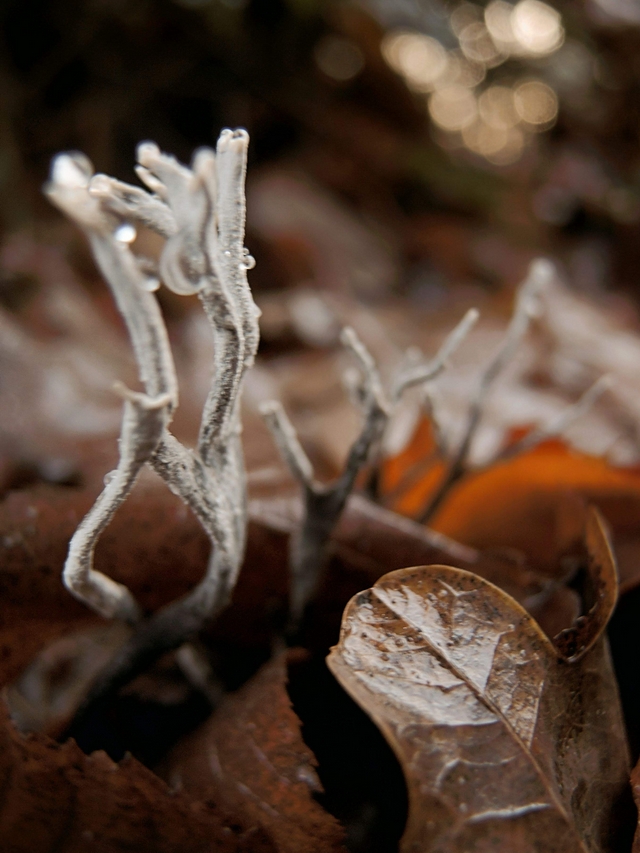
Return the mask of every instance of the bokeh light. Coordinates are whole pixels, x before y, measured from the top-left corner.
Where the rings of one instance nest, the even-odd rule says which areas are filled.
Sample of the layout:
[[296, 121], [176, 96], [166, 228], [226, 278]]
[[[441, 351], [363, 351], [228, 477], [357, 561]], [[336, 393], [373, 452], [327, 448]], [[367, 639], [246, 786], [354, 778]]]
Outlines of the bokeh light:
[[498, 85], [488, 87], [480, 96], [478, 104], [480, 116], [487, 125], [498, 130], [508, 130], [518, 124], [519, 116], [515, 108], [513, 91], [510, 87]]
[[383, 39], [381, 46], [382, 54], [389, 65], [397, 72], [403, 76], [410, 87], [419, 92], [427, 92], [432, 90], [436, 81], [443, 75], [446, 70], [448, 60], [446, 51], [436, 39], [416, 32], [402, 31], [393, 31]]
[[493, 0], [487, 5], [484, 15], [484, 19], [487, 30], [497, 49], [506, 55], [538, 57], [551, 54], [561, 46], [564, 40], [564, 30], [560, 14], [550, 6], [540, 0], [521, 0], [515, 6], [505, 0]]
[[540, 0], [521, 0], [514, 8], [510, 20], [515, 40], [525, 53], [536, 56], [548, 55], [560, 47], [564, 39], [564, 31], [560, 14], [550, 6]]
[[462, 30], [459, 36], [460, 47], [466, 58], [472, 61], [490, 68], [503, 62], [505, 58], [496, 46], [483, 22], [478, 21], [469, 24]]
[[364, 56], [359, 46], [349, 39], [334, 35], [329, 35], [320, 40], [315, 49], [314, 55], [317, 66], [329, 77], [339, 82], [345, 82], [357, 76], [364, 67]]
[[485, 24], [490, 35], [497, 47], [504, 53], [508, 55], [514, 51], [515, 39], [511, 22], [511, 17], [514, 9], [513, 5], [505, 0], [493, 0], [487, 6], [484, 15]]
[[521, 155], [524, 148], [525, 138], [521, 130], [516, 127], [502, 128], [491, 126], [479, 115], [477, 120], [462, 131], [462, 137], [467, 149], [483, 157], [496, 165], [507, 165], [516, 161]]
[[463, 2], [455, 7], [451, 13], [449, 21], [450, 26], [454, 34], [459, 38], [462, 33], [469, 25], [479, 22], [483, 20], [483, 10], [481, 6], [470, 2]]
[[448, 52], [448, 62], [445, 74], [437, 81], [439, 85], [444, 85], [455, 83], [469, 88], [473, 88], [483, 82], [486, 76], [486, 66], [477, 62], [473, 62], [463, 55], [462, 51], [457, 48]]
[[516, 112], [522, 120], [534, 130], [539, 131], [547, 129], [555, 122], [558, 111], [558, 100], [554, 91], [551, 87], [539, 80], [531, 80], [520, 83], [514, 90], [514, 104]]
[[477, 101], [472, 91], [466, 87], [455, 84], [440, 88], [429, 97], [429, 111], [432, 119], [437, 126], [446, 131], [459, 131], [472, 124], [477, 115]]
[[[512, 164], [523, 154], [532, 135], [548, 129], [554, 124], [558, 113], [558, 96], [550, 83], [577, 93], [579, 81], [591, 79], [593, 61], [586, 47], [580, 52], [571, 40], [564, 46], [565, 31], [560, 13], [542, 0], [490, 0], [486, 7], [464, 0], [451, 11], [449, 21], [451, 31], [458, 41], [458, 47], [448, 50], [434, 37], [414, 31], [398, 30], [388, 33], [382, 44], [382, 53], [387, 62], [415, 92], [428, 94], [428, 112], [439, 133], [438, 142], [451, 150], [462, 146], [496, 164]], [[520, 78], [513, 82], [513, 74], [492, 71], [510, 60], [526, 65], [533, 60], [547, 81]], [[547, 63], [546, 73], [542, 71], [541, 60]], [[481, 91], [488, 74], [490, 83]]]

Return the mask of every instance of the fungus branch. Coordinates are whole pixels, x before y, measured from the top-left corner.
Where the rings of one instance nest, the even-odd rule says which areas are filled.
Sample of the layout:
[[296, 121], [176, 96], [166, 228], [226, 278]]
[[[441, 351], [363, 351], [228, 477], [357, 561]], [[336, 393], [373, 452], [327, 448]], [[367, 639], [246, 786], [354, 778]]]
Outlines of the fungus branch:
[[[92, 176], [91, 164], [81, 155], [60, 155], [54, 161], [47, 195], [85, 231], [98, 264], [111, 289], [130, 336], [144, 392], [132, 392], [120, 385], [116, 389], [125, 398], [118, 467], [106, 479], [105, 488], [72, 537], [63, 576], [66, 585], [74, 595], [107, 618], [120, 618], [136, 625], [132, 638], [102, 674], [89, 699], [94, 699], [133, 677], [161, 653], [182, 646], [228, 603], [243, 559], [247, 527], [246, 488], [239, 405], [243, 376], [253, 362], [259, 340], [258, 315], [245, 275], [252, 262], [244, 247], [244, 186], [248, 140], [247, 132], [224, 130], [215, 150], [201, 149], [188, 169], [150, 143], [138, 146], [138, 173], [151, 192], [99, 175]], [[145, 463], [151, 466], [196, 514], [213, 546], [205, 577], [190, 593], [145, 619], [130, 591], [93, 569], [93, 553], [100, 535], [129, 493]], [[135, 237], [134, 223], [147, 226], [166, 238], [157, 271], [165, 285], [178, 294], [197, 293], [211, 324], [215, 351], [212, 385], [204, 407], [196, 451], [183, 447], [168, 429], [178, 401], [177, 382], [167, 332], [154, 291], [158, 284], [149, 263], [135, 257], [128, 243]]]
[[262, 406], [262, 415], [285, 462], [303, 490], [303, 523], [292, 536], [289, 555], [290, 575], [290, 628], [295, 631], [303, 615], [305, 608], [316, 592], [327, 560], [330, 536], [339, 519], [359, 473], [381, 440], [394, 407], [406, 389], [428, 382], [444, 370], [450, 357], [466, 336], [479, 315], [473, 308], [447, 338], [433, 360], [408, 366], [400, 372], [390, 389], [389, 400], [385, 395], [375, 361], [352, 328], [344, 328], [341, 337], [342, 343], [353, 355], [359, 366], [360, 377], [353, 389], [355, 397], [363, 412], [363, 425], [348, 453], [343, 472], [332, 484], [321, 484], [314, 479], [313, 468], [298, 439], [294, 428], [279, 402], [270, 402]]
[[[258, 315], [245, 274], [254, 263], [244, 246], [245, 203], [244, 188], [248, 135], [243, 131], [224, 130], [215, 149], [200, 149], [189, 169], [148, 142], [139, 146], [137, 172], [149, 191], [92, 172], [91, 164], [80, 154], [62, 154], [54, 161], [47, 195], [85, 231], [98, 265], [111, 289], [129, 332], [143, 390], [134, 392], [117, 383], [115, 390], [124, 400], [118, 467], [105, 478], [105, 488], [72, 537], [63, 575], [66, 586], [77, 597], [105, 617], [122, 619], [134, 625], [132, 637], [102, 672], [86, 700], [83, 710], [135, 676], [166, 651], [181, 649], [177, 659], [194, 681], [204, 683], [207, 671], [190, 641], [229, 602], [244, 556], [247, 526], [246, 478], [241, 441], [240, 398], [244, 374], [253, 364], [259, 340]], [[536, 262], [520, 291], [504, 343], [485, 367], [469, 409], [461, 440], [452, 454], [438, 422], [435, 396], [427, 385], [440, 374], [477, 319], [477, 312], [471, 309], [446, 339], [433, 360], [406, 363], [385, 395], [374, 359], [352, 329], [343, 330], [342, 341], [359, 366], [353, 394], [363, 413], [363, 425], [348, 454], [342, 474], [332, 484], [320, 484], [283, 408], [276, 402], [263, 407], [264, 418], [288, 467], [304, 491], [304, 521], [290, 544], [291, 626], [295, 629], [318, 586], [327, 557], [329, 539], [363, 466], [377, 449], [394, 408], [407, 388], [422, 385], [434, 423], [439, 453], [450, 456], [445, 473], [422, 518], [430, 519], [452, 487], [469, 469], [468, 456], [491, 387], [525, 335], [536, 306], [536, 294], [550, 271], [548, 263]], [[197, 516], [213, 547], [204, 577], [188, 594], [145, 618], [130, 590], [94, 569], [94, 551], [100, 536], [130, 492], [143, 466], [148, 464]], [[168, 429], [178, 401], [177, 381], [165, 324], [155, 294], [160, 280], [177, 294], [197, 294], [211, 326], [214, 346], [213, 378], [202, 416], [196, 449], [185, 448]], [[552, 424], [538, 430], [495, 458], [498, 462], [560, 431], [584, 412], [603, 389], [602, 381]], [[131, 248], [137, 224], [152, 229], [166, 240], [158, 264], [135, 256]]]
[[[480, 470], [471, 466], [469, 460], [472, 443], [481, 422], [487, 399], [495, 381], [514, 356], [537, 312], [538, 293], [553, 274], [553, 267], [549, 262], [540, 259], [532, 263], [527, 277], [519, 289], [512, 318], [507, 329], [504, 340], [496, 352], [482, 370], [476, 391], [469, 406], [461, 439], [452, 453], [440, 442], [441, 456], [448, 457], [443, 477], [419, 517], [419, 522], [428, 523], [439, 509], [452, 488], [459, 480], [470, 472]], [[577, 403], [570, 407], [547, 426], [536, 429], [520, 441], [503, 450], [481, 467], [486, 468], [531, 449], [543, 441], [564, 431], [588, 410], [608, 385], [608, 379], [604, 376], [590, 388]], [[441, 433], [431, 400], [429, 403], [437, 434]]]
[[[505, 461], [530, 450], [546, 440], [561, 435], [573, 424], [586, 414], [605, 391], [609, 389], [612, 384], [610, 376], [604, 375], [591, 385], [573, 405], [569, 406], [546, 425], [536, 428], [519, 440], [500, 451], [488, 464], [490, 465]], [[480, 469], [475, 467], [475, 471]]]

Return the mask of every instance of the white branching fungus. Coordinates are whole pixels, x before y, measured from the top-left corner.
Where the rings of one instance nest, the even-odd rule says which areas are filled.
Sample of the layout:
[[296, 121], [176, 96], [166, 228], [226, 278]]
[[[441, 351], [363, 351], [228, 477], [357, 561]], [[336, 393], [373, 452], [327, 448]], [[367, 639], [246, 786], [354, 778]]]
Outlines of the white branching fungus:
[[[82, 154], [61, 154], [54, 160], [47, 192], [50, 199], [83, 229], [127, 326], [144, 391], [136, 393], [119, 384], [115, 390], [125, 399], [118, 468], [107, 477], [105, 488], [74, 534], [64, 569], [64, 582], [72, 593], [103, 616], [139, 624], [131, 640], [106, 673], [98, 693], [117, 682], [122, 683], [159, 653], [180, 646], [228, 603], [242, 563], [247, 530], [246, 479], [241, 441], [240, 398], [243, 376], [253, 363], [259, 340], [258, 310], [253, 301], [245, 273], [252, 264], [244, 245], [247, 132], [223, 130], [215, 150], [201, 149], [195, 155], [190, 169], [148, 142], [139, 145], [137, 173], [151, 192], [93, 173], [91, 164]], [[97, 539], [126, 498], [145, 464], [150, 465], [197, 516], [213, 546], [205, 577], [190, 593], [144, 620], [131, 591], [92, 568]], [[198, 294], [212, 327], [215, 357], [211, 388], [204, 407], [196, 450], [183, 447], [168, 429], [178, 401], [177, 381], [165, 324], [154, 292], [158, 279], [177, 294]], [[149, 259], [135, 257], [130, 244], [137, 226], [146, 226], [166, 239], [157, 270]]]
[[[298, 625], [305, 608], [316, 592], [328, 555], [329, 539], [360, 471], [367, 461], [374, 461], [388, 422], [403, 393], [411, 387], [420, 386], [433, 429], [436, 450], [413, 474], [420, 476], [439, 459], [445, 461], [445, 471], [419, 520], [429, 522], [458, 480], [473, 470], [469, 462], [471, 446], [482, 418], [487, 397], [496, 379], [513, 358], [538, 310], [538, 294], [555, 273], [550, 262], [540, 259], [532, 263], [527, 277], [518, 290], [514, 312], [501, 345], [480, 372], [475, 393], [471, 398], [460, 440], [453, 446], [439, 421], [436, 392], [431, 384], [447, 367], [450, 358], [464, 340], [479, 317], [476, 309], [471, 309], [447, 337], [434, 357], [428, 361], [411, 352], [385, 395], [373, 358], [352, 329], [345, 329], [341, 341], [353, 354], [359, 366], [361, 378], [353, 387], [353, 396], [363, 409], [364, 424], [349, 453], [341, 476], [331, 484], [320, 484], [314, 479], [312, 466], [297, 438], [294, 428], [279, 403], [268, 403], [262, 407], [262, 414], [290, 471], [302, 486], [304, 499], [303, 523], [292, 539], [290, 554], [291, 594], [290, 611], [292, 629]], [[564, 431], [587, 411], [609, 385], [608, 377], [602, 377], [576, 402], [551, 422], [534, 430], [522, 439], [496, 454], [484, 467], [496, 464], [534, 447], [541, 442]]]
[[[83, 229], [127, 326], [144, 391], [133, 391], [118, 383], [114, 388], [124, 401], [119, 466], [105, 478], [105, 488], [72, 537], [64, 570], [64, 583], [74, 595], [105, 617], [121, 619], [135, 626], [132, 637], [104, 670], [85, 701], [85, 708], [132, 678], [165, 651], [179, 649], [177, 660], [194, 683], [210, 686], [206, 663], [189, 641], [228, 604], [244, 557], [247, 527], [246, 478], [241, 440], [240, 401], [243, 377], [254, 361], [259, 339], [258, 315], [245, 274], [254, 264], [244, 245], [245, 205], [244, 187], [248, 138], [247, 132], [224, 130], [215, 149], [200, 149], [189, 169], [148, 142], [139, 145], [137, 173], [149, 191], [97, 174], [82, 154], [62, 154], [55, 159], [47, 192], [51, 200]], [[453, 451], [438, 422], [436, 397], [429, 385], [443, 371], [479, 316], [472, 308], [445, 340], [433, 360], [408, 358], [385, 394], [373, 357], [351, 328], [344, 329], [341, 340], [359, 365], [352, 392], [363, 413], [363, 427], [350, 448], [342, 474], [331, 484], [320, 484], [281, 404], [274, 402], [263, 405], [262, 414], [288, 467], [303, 489], [304, 520], [292, 539], [290, 551], [290, 628], [295, 630], [318, 587], [328, 554], [329, 540], [363, 466], [380, 450], [383, 433], [396, 406], [406, 389], [421, 385], [433, 423], [438, 454], [447, 461], [444, 475], [421, 519], [430, 519], [452, 487], [469, 470], [468, 455], [491, 387], [521, 342], [536, 311], [538, 290], [554, 271], [548, 262], [536, 261], [518, 293], [515, 310], [503, 343], [482, 371], [467, 414], [461, 439]], [[94, 552], [99, 537], [130, 492], [143, 466], [150, 465], [197, 516], [213, 547], [204, 579], [189, 593], [145, 619], [131, 591], [93, 568]], [[204, 406], [196, 449], [185, 448], [168, 430], [178, 401], [177, 381], [165, 324], [155, 294], [160, 281], [177, 294], [197, 294], [211, 324], [215, 354], [212, 384]], [[500, 461], [564, 430], [591, 405], [607, 384], [601, 380], [553, 423], [539, 429], [491, 460]], [[132, 246], [141, 225], [166, 239], [158, 264], [134, 254]]]
[[282, 406], [276, 402], [265, 403], [260, 410], [286, 464], [303, 489], [304, 509], [303, 523], [292, 538], [290, 549], [290, 614], [292, 631], [298, 626], [305, 608], [316, 592], [328, 555], [329, 540], [343, 510], [359, 473], [378, 447], [395, 406], [407, 388], [428, 383], [445, 369], [450, 357], [462, 342], [478, 318], [478, 312], [472, 308], [446, 339], [434, 359], [417, 364], [411, 363], [400, 370], [387, 395], [384, 391], [374, 359], [352, 328], [344, 328], [341, 337], [342, 343], [353, 355], [358, 365], [360, 376], [352, 388], [354, 397], [362, 409], [364, 422], [361, 431], [352, 444], [342, 474], [331, 484], [322, 484], [315, 480], [312, 467]]
[[[538, 259], [531, 264], [528, 275], [518, 289], [512, 318], [507, 328], [503, 342], [481, 371], [475, 393], [470, 402], [461, 438], [456, 447], [451, 449], [442, 441], [438, 442], [439, 454], [446, 462], [444, 475], [419, 517], [420, 522], [429, 523], [453, 487], [463, 476], [480, 469], [469, 464], [471, 446], [482, 418], [487, 397], [497, 378], [514, 356], [538, 311], [538, 299], [541, 291], [556, 273], [553, 266], [548, 260]], [[602, 377], [572, 406], [550, 423], [534, 430], [519, 441], [502, 450], [481, 467], [486, 468], [531, 449], [545, 440], [562, 433], [588, 410], [609, 386], [609, 377]], [[430, 413], [436, 436], [442, 434], [433, 400], [429, 400]]]

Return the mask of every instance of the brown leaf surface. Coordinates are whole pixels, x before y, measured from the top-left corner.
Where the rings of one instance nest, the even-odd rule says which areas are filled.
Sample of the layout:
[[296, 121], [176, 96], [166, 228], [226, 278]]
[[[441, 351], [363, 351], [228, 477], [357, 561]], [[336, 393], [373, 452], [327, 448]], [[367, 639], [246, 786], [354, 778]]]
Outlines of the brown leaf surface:
[[171, 793], [160, 779], [133, 758], [127, 758], [117, 766], [102, 751], [86, 757], [72, 740], [61, 746], [42, 735], [21, 736], [12, 726], [3, 703], [0, 709], [0, 845], [4, 853], [110, 853], [131, 850], [152, 850], [156, 853], [229, 853], [271, 849], [266, 840], [235, 834], [210, 807], [192, 803], [184, 795]]
[[450, 536], [478, 548], [485, 548], [496, 542], [523, 550], [538, 565], [548, 565], [555, 555], [549, 553], [550, 533], [554, 528], [554, 518], [567, 493], [576, 492], [600, 509], [603, 514], [615, 527], [617, 518], [625, 508], [636, 513], [640, 504], [640, 477], [637, 471], [612, 467], [604, 460], [570, 451], [561, 441], [548, 442], [531, 452], [472, 477], [455, 490], [435, 520], [435, 527]]
[[300, 659], [301, 652], [294, 651], [276, 657], [267, 664], [241, 689], [225, 698], [213, 716], [191, 735], [183, 739], [170, 754], [158, 771], [172, 786], [184, 790], [193, 798], [205, 801], [212, 800], [245, 827], [260, 826], [280, 853], [326, 853], [343, 850], [343, 831], [337, 821], [315, 801], [313, 794], [322, 790], [315, 769], [315, 758], [302, 739], [299, 720], [292, 709], [286, 687], [288, 662]]
[[[0, 505], [0, 649], [0, 685], [14, 678], [46, 644], [68, 632], [89, 625], [103, 624], [102, 620], [73, 598], [62, 584], [61, 574], [69, 540], [84, 513], [91, 504], [92, 495], [89, 491], [48, 486], [37, 486], [29, 490], [11, 492]], [[140, 485], [106, 531], [97, 550], [96, 568], [129, 586], [145, 608], [153, 609], [187, 591], [198, 580], [206, 565], [208, 542], [197, 521], [165, 490], [161, 489], [151, 480]]]
[[[404, 768], [409, 794], [409, 817], [400, 850], [444, 853], [539, 851], [550, 853], [611, 851], [617, 804], [627, 785], [628, 755], [616, 686], [605, 640], [596, 641], [601, 624], [591, 638], [592, 645], [578, 662], [565, 663], [534, 621], [510, 596], [475, 575], [443, 565], [393, 571], [350, 602], [345, 612], [340, 642], [328, 658], [329, 667], [349, 694], [367, 711], [384, 733]], [[594, 559], [609, 559], [605, 542], [599, 541]], [[592, 527], [591, 539], [605, 536]]]
[[640, 761], [638, 761], [631, 774], [631, 783], [634, 800], [639, 813], [638, 822], [635, 834], [631, 853], [640, 853]]
[[[184, 795], [174, 796], [162, 781], [133, 758], [116, 765], [101, 752], [87, 758], [72, 741], [62, 746], [43, 735], [22, 736], [15, 728], [1, 702], [0, 716], [0, 849], [9, 853], [98, 851], [108, 853], [118, 850], [150, 849], [172, 853], [199, 853], [203, 851], [273, 851], [273, 846], [259, 827], [246, 827], [238, 834], [229, 827], [236, 824], [233, 814], [224, 821], [214, 807], [191, 803]], [[44, 661], [62, 645], [74, 643], [75, 632], [113, 630], [69, 594], [61, 583], [61, 571], [69, 539], [92, 497], [83, 490], [41, 486], [9, 494], [0, 507], [0, 544], [3, 554], [0, 576], [0, 685], [7, 685], [42, 649]], [[173, 496], [148, 481], [133, 495], [127, 511], [117, 515], [101, 543], [97, 561], [101, 569], [129, 584], [147, 607], [154, 607], [186, 591], [197, 579], [206, 562], [207, 542], [195, 519], [178, 506]], [[69, 663], [74, 667], [83, 663], [73, 649]], [[67, 702], [78, 703], [75, 694], [62, 697]]]
[[[21, 491], [13, 491], [0, 503], [0, 686], [14, 679], [44, 646], [64, 635], [103, 622], [69, 594], [60, 579], [69, 539], [93, 498], [91, 491], [40, 485]], [[454, 563], [482, 575], [505, 588], [521, 602], [541, 593], [543, 580], [510, 556], [480, 553], [355, 495], [349, 502], [335, 534], [333, 555], [320, 596], [321, 611], [318, 615], [318, 642], [335, 642], [344, 606], [350, 597], [393, 568], [433, 562]], [[188, 591], [205, 571], [209, 544], [197, 520], [167, 490], [150, 478], [144, 478], [104, 532], [96, 552], [96, 568], [128, 586], [146, 609], [153, 610]], [[271, 641], [273, 609], [285, 606], [288, 585], [287, 560], [288, 537], [298, 520], [301, 505], [297, 496], [276, 496], [250, 501], [250, 525], [246, 559], [231, 605], [214, 626], [214, 636], [243, 646], [262, 645]]]

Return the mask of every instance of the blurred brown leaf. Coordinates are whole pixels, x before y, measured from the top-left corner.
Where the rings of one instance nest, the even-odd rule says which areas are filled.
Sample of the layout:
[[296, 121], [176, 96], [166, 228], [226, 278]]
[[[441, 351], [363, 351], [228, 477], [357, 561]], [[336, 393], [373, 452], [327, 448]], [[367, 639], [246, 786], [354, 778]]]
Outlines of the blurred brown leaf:
[[[385, 576], [371, 589], [356, 596], [346, 608], [340, 642], [328, 658], [329, 667], [347, 691], [379, 725], [403, 766], [409, 791], [409, 818], [400, 848], [404, 851], [534, 851], [613, 851], [617, 807], [626, 789], [628, 769], [627, 747], [614, 678], [600, 618], [582, 657], [567, 664], [532, 619], [510, 596], [475, 575], [445, 565], [401, 570]], [[599, 522], [591, 520], [589, 540], [594, 560], [612, 562]], [[605, 575], [610, 575], [614, 567], [601, 566]], [[603, 609], [610, 612], [610, 603], [602, 602]]]
[[72, 740], [61, 746], [43, 735], [24, 736], [15, 731], [2, 704], [0, 708], [0, 835], [3, 853], [79, 853], [90, 850], [96, 853], [113, 853], [117, 850], [153, 850], [159, 853], [221, 853], [271, 849], [264, 841], [259, 847], [257, 838], [235, 833], [222, 821], [213, 808], [190, 802], [184, 795], [171, 793], [162, 781], [132, 757], [116, 765], [102, 751], [86, 757]]
[[577, 453], [559, 441], [549, 441], [532, 452], [473, 476], [455, 490], [435, 520], [435, 527], [450, 536], [479, 548], [497, 543], [521, 549], [537, 565], [545, 566], [553, 562], [555, 555], [549, 548], [554, 516], [567, 493], [576, 492], [597, 506], [615, 528], [617, 514], [625, 502], [635, 509], [640, 495], [640, 477], [635, 470], [613, 468], [604, 460]]
[[[631, 774], [631, 782], [634, 799], [640, 813], [640, 760], [634, 768]], [[640, 849], [640, 818], [639, 818], [632, 849], [632, 853], [639, 853]]]
[[225, 698], [213, 716], [172, 751], [158, 772], [173, 786], [185, 791], [195, 799], [214, 802], [233, 815], [244, 828], [260, 825], [280, 853], [326, 853], [343, 850], [343, 831], [337, 821], [316, 802], [313, 795], [322, 789], [315, 770], [316, 760], [302, 739], [299, 720], [293, 711], [287, 691], [287, 664], [305, 656], [304, 652], [294, 650], [275, 657], [238, 691]]
[[[571, 624], [575, 615], [574, 593], [534, 572], [514, 552], [480, 551], [460, 544], [356, 495], [352, 497], [336, 530], [332, 555], [315, 609], [310, 615], [308, 640], [314, 648], [335, 642], [344, 606], [351, 596], [373, 584], [384, 572], [405, 566], [437, 562], [454, 563], [499, 585], [531, 611], [551, 637]], [[44, 647], [67, 633], [103, 623], [65, 590], [60, 579], [69, 539], [92, 500], [92, 491], [41, 485], [10, 493], [0, 505], [0, 598], [3, 604], [0, 616], [0, 686], [14, 680]], [[205, 570], [209, 543], [196, 519], [167, 491], [150, 478], [143, 478], [130, 497], [125, 511], [117, 513], [97, 548], [96, 567], [131, 589], [145, 609], [153, 610], [188, 591]], [[270, 492], [270, 496], [250, 501], [250, 523], [246, 559], [231, 604], [212, 628], [212, 639], [245, 647], [269, 647], [274, 629], [273, 614], [286, 606], [288, 579], [286, 567], [288, 538], [301, 512], [298, 496]]]

